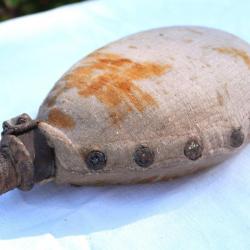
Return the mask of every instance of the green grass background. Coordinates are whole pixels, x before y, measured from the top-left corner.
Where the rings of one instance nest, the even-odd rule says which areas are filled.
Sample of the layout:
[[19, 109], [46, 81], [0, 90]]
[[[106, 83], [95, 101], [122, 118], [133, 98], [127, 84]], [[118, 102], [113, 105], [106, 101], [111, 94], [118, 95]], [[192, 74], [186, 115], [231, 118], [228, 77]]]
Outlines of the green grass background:
[[29, 0], [0, 0], [0, 21], [2, 21], [16, 17], [34, 13], [47, 10], [67, 4], [79, 2], [82, 2], [79, 0], [33, 0], [35, 1]]

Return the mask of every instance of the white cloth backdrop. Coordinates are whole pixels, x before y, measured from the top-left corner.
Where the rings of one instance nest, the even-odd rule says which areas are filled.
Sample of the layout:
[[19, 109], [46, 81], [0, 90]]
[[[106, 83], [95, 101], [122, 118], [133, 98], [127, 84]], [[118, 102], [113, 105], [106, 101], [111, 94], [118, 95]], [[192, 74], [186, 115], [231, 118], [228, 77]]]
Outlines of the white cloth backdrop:
[[[130, 186], [88, 187], [77, 188], [50, 184], [43, 186], [37, 186], [31, 191], [26, 193], [15, 190], [0, 197], [0, 250], [29, 249], [36, 250], [81, 249], [106, 250], [189, 249], [217, 249], [250, 250], [250, 145], [237, 156], [219, 166], [193, 176], [187, 177], [166, 183]], [[200, 25], [218, 28], [231, 32], [250, 42], [250, 1], [203, 0], [177, 1], [165, 0], [105, 0], [80, 3], [43, 13], [20, 18], [0, 24], [0, 121], [13, 117], [25, 111], [35, 117], [40, 104], [57, 79], [74, 63], [88, 53], [114, 40], [135, 32], [155, 27], [175, 25]]]

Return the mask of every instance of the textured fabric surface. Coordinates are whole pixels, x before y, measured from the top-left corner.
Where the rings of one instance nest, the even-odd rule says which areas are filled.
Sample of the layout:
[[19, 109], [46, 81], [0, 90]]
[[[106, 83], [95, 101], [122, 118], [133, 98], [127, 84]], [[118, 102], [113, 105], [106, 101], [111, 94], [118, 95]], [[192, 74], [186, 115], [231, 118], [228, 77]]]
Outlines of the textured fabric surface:
[[[53, 184], [35, 187], [32, 191], [26, 193], [15, 190], [0, 197], [0, 249], [31, 249], [35, 250], [54, 249], [93, 249], [124, 250], [145, 249], [233, 249], [250, 249], [250, 145], [235, 157], [216, 167], [198, 174], [169, 182], [134, 186], [82, 187], [57, 186]], [[0, 108], [0, 122], [25, 112], [35, 117], [40, 104], [57, 79], [74, 63], [90, 52], [114, 40], [135, 32], [156, 27], [175, 25], [199, 25], [222, 29], [234, 33], [250, 43], [250, 20], [249, 15], [250, 1], [221, 1], [213, 0], [201, 1], [197, 0], [185, 1], [156, 0], [152, 1], [142, 0], [105, 0], [86, 2], [6, 22], [0, 24], [0, 85], [1, 89]]]

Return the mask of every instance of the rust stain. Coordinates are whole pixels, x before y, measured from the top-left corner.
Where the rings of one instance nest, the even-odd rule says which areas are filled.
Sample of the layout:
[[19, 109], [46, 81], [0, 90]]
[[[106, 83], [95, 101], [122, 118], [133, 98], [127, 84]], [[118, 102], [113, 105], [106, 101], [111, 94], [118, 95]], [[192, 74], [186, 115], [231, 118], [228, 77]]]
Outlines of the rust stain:
[[89, 55], [84, 66], [77, 67], [69, 74], [65, 76], [66, 84], [65, 88], [68, 89], [73, 88], [77, 88], [79, 96], [88, 97], [94, 96], [95, 97], [108, 108], [111, 119], [115, 125], [120, 121], [122, 121], [127, 114], [133, 110], [136, 110], [142, 112], [148, 107], [154, 106], [157, 107], [158, 105], [157, 101], [148, 93], [133, 82], [137, 80], [142, 80], [154, 77], [159, 77], [169, 70], [172, 66], [147, 62], [141, 63], [134, 62], [131, 60], [116, 54], [104, 53], [97, 52]]
[[130, 45], [129, 48], [133, 49], [137, 49], [137, 47], [133, 45]]
[[188, 43], [192, 43], [194, 41], [191, 39], [184, 39], [183, 42]]
[[159, 181], [167, 181], [171, 178], [168, 176], [164, 176], [160, 178]]
[[175, 179], [176, 178], [178, 177], [171, 177], [168, 175], [167, 175], [162, 177], [158, 180], [161, 181], [170, 181]]
[[63, 112], [57, 108], [54, 108], [50, 110], [48, 117], [48, 123], [53, 125], [59, 128], [73, 128], [75, 125], [75, 123], [72, 117], [69, 115]]
[[244, 62], [248, 67], [250, 70], [250, 57], [247, 52], [246, 52], [243, 50], [238, 49], [234, 48], [214, 48], [214, 50], [220, 53], [229, 55], [233, 57], [237, 58], [237, 57], [243, 60]]
[[221, 94], [218, 90], [217, 92], [217, 100], [220, 106], [223, 106], [224, 104], [224, 99], [222, 94], [221, 96]]
[[156, 182], [156, 181], [158, 177], [159, 176], [150, 176], [152, 177], [147, 177], [138, 181], [135, 180], [135, 183], [141, 184], [145, 184], [149, 183]]
[[189, 78], [191, 81], [194, 81], [198, 79], [198, 77], [194, 75]]
[[118, 124], [121, 120], [122, 122], [123, 118], [127, 115], [126, 114], [132, 111], [132, 108], [131, 107], [127, 107], [127, 111], [126, 109], [124, 110], [121, 109], [120, 111], [116, 110], [117, 111], [110, 111], [109, 116], [111, 119], [113, 123], [114, 124]]
[[200, 35], [204, 35], [203, 34], [202, 32], [195, 29], [189, 28], [188, 29], [189, 31], [196, 34]]
[[62, 94], [64, 90], [64, 86], [56, 84], [52, 90], [51, 91], [50, 95], [45, 99], [44, 103], [49, 107], [51, 107], [55, 105], [56, 101], [58, 96]]

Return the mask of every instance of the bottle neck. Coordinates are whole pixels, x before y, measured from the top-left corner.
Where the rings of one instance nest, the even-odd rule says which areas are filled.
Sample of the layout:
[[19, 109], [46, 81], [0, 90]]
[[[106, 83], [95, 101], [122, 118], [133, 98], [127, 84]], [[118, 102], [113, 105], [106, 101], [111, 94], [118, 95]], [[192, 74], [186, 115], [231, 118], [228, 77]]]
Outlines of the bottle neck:
[[45, 137], [41, 132], [39, 128], [39, 121], [32, 120], [28, 115], [24, 114], [20, 116], [3, 123], [3, 127], [2, 138], [0, 146], [0, 194], [8, 191], [16, 187], [24, 191], [31, 190], [35, 183], [50, 179], [55, 175], [54, 153], [53, 149], [49, 146]]
[[19, 185], [18, 180], [17, 174], [15, 168], [12, 163], [8, 156], [5, 155], [5, 153], [0, 151], [0, 194], [2, 194], [17, 187]]

